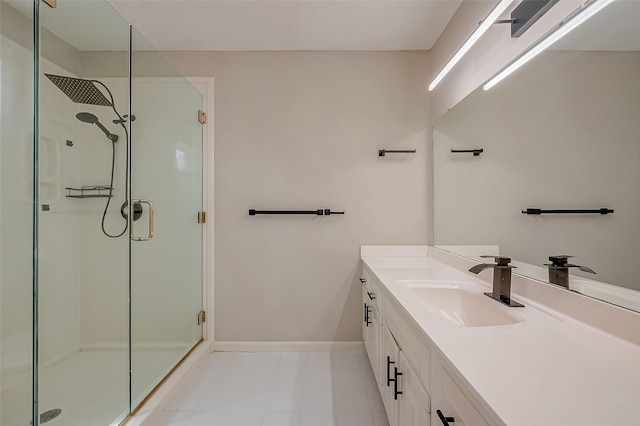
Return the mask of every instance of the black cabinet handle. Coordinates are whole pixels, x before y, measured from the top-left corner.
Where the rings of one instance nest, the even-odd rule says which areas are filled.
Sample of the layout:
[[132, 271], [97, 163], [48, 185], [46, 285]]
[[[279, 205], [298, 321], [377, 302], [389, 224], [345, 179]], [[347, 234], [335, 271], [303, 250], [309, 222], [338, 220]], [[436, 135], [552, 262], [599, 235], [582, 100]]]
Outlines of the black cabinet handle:
[[439, 410], [436, 411], [436, 412], [439, 418], [444, 426], [450, 426], [449, 422], [454, 423], [455, 423], [455, 419], [452, 417], [445, 417], [441, 411]]
[[373, 292], [367, 292], [367, 294], [370, 299], [371, 300], [375, 300], [376, 298], [375, 293]]
[[364, 320], [367, 327], [371, 324], [370, 317], [369, 319], [370, 307], [365, 302], [364, 304]]
[[362, 277], [359, 277], [360, 282], [363, 284], [364, 284], [366, 283], [366, 279]]
[[394, 400], [397, 400], [399, 395], [403, 394], [403, 392], [398, 390], [398, 376], [401, 376], [402, 374], [400, 371], [399, 373], [397, 367], [394, 367], [394, 377], [395, 375], [394, 382]]
[[394, 379], [391, 378], [391, 373], [390, 368], [391, 364], [395, 364], [395, 362], [391, 361], [390, 356], [387, 356], [387, 386], [390, 387], [390, 383], [396, 379]]

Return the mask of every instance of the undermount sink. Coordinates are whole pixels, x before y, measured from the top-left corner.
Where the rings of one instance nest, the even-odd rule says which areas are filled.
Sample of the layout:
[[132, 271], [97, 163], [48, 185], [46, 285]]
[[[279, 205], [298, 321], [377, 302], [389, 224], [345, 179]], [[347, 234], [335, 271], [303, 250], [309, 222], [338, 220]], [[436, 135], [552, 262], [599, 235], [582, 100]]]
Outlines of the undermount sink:
[[454, 284], [450, 286], [439, 285], [435, 282], [429, 283], [408, 282], [404, 284], [409, 293], [416, 298], [432, 311], [440, 314], [452, 323], [467, 327], [482, 327], [506, 325], [520, 323], [522, 319], [517, 318], [505, 312], [498, 303], [481, 293], [472, 293]]

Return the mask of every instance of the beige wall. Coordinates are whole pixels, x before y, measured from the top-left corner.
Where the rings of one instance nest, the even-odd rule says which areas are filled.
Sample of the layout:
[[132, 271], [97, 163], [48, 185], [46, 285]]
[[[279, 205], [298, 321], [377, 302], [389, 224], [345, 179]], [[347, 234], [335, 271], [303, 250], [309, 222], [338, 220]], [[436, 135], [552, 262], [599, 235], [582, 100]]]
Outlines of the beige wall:
[[[217, 341], [352, 341], [361, 339], [361, 300], [359, 246], [365, 244], [424, 244], [430, 242], [431, 207], [430, 203], [431, 149], [428, 96], [424, 89], [428, 59], [426, 52], [168, 52], [169, 57], [186, 75], [215, 77], [215, 332]], [[307, 209], [328, 208], [347, 211], [344, 216], [248, 216], [248, 209]], [[417, 148], [416, 155], [377, 157], [379, 148]]]

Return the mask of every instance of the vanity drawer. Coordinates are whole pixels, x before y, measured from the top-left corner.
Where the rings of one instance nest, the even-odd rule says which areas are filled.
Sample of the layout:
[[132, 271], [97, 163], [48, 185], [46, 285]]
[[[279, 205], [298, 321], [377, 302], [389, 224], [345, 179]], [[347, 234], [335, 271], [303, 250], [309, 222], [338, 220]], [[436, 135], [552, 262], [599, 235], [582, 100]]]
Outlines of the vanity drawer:
[[363, 267], [363, 273], [362, 278], [366, 282], [362, 283], [367, 293], [367, 297], [373, 306], [375, 306], [382, 315], [383, 313], [382, 294], [381, 286], [374, 277], [372, 273], [365, 267]]

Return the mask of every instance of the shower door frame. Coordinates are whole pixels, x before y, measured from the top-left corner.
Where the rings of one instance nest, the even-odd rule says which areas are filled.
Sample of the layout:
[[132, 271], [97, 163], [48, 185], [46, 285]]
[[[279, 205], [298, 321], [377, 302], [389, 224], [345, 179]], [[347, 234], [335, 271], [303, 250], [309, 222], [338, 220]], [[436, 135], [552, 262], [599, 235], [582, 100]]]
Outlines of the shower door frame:
[[206, 223], [203, 230], [203, 282], [202, 291], [203, 309], [206, 313], [207, 319], [203, 325], [203, 340], [211, 343], [215, 341], [214, 312], [214, 267], [215, 263], [214, 214], [214, 146], [214, 104], [214, 77], [186, 77], [203, 95], [203, 105], [204, 111], [207, 115], [207, 120], [203, 127], [202, 175], [203, 179], [202, 187], [203, 193], [203, 208], [207, 215]]

